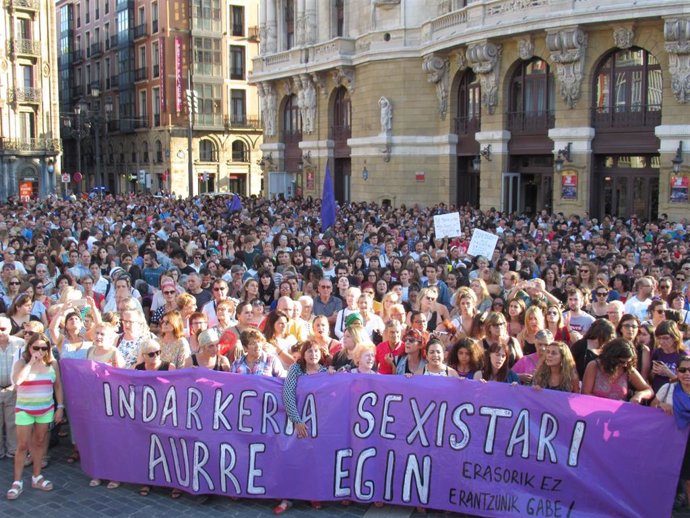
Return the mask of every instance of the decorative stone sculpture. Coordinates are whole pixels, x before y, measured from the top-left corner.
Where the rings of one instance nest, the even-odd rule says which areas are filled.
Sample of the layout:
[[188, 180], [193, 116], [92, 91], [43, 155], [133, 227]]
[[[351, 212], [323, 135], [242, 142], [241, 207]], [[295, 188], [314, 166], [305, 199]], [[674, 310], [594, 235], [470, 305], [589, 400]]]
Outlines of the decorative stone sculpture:
[[277, 104], [276, 92], [273, 86], [270, 82], [257, 83], [258, 90], [260, 97], [260, 103], [265, 136], [274, 136], [276, 132]]
[[303, 132], [310, 133], [314, 132], [316, 113], [316, 91], [313, 83], [309, 75], [304, 74], [299, 77], [300, 83], [300, 88], [298, 97], [301, 101], [300, 109], [302, 118]]
[[480, 80], [481, 89], [482, 103], [488, 110], [490, 114], [493, 114], [498, 102], [498, 75], [500, 67], [500, 60], [502, 53], [502, 47], [486, 40], [469, 46], [466, 53], [466, 57], [469, 65]]
[[436, 85], [436, 91], [438, 102], [440, 118], [444, 121], [447, 113], [448, 97], [449, 75], [449, 59], [433, 55], [425, 56], [422, 66], [424, 72], [427, 73], [428, 81]]
[[526, 61], [531, 60], [535, 53], [535, 48], [534, 39], [530, 36], [526, 37], [518, 39], [518, 54], [521, 60]]
[[628, 49], [633, 46], [634, 36], [634, 32], [632, 27], [619, 26], [614, 28], [613, 33], [614, 44], [620, 49]]
[[350, 94], [354, 94], [355, 84], [355, 72], [353, 67], [345, 67], [341, 66], [332, 71], [334, 83], [338, 86], [345, 86], [348, 90]]
[[386, 97], [382, 96], [379, 100], [378, 103], [380, 110], [380, 118], [381, 134], [383, 135], [390, 136], [392, 132], [393, 107], [390, 101]]
[[685, 104], [690, 100], [690, 17], [688, 18], [678, 18], [666, 20], [664, 27], [665, 49], [668, 54], [669, 62], [669, 71], [671, 75], [671, 88], [678, 102]]
[[586, 33], [579, 28], [561, 29], [547, 32], [546, 42], [548, 48], [551, 52], [551, 59], [556, 65], [557, 76], [560, 84], [560, 90], [561, 96], [570, 108], [574, 108], [581, 95], [581, 86], [584, 74], [585, 54], [588, 39]]

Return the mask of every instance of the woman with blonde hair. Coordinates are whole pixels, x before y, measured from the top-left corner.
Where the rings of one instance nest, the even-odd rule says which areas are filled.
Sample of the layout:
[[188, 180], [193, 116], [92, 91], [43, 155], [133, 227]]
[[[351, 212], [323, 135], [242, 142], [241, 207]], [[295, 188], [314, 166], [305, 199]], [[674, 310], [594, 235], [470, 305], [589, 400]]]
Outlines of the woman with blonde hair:
[[[161, 361], [170, 363], [179, 369], [184, 367], [186, 360], [191, 354], [190, 347], [188, 342], [184, 335], [184, 328], [182, 316], [178, 311], [169, 311], [163, 315], [160, 321], [159, 339], [161, 355]], [[143, 362], [143, 357], [139, 357]]]
[[345, 330], [345, 323], [347, 318], [350, 314], [358, 312], [358, 300], [362, 293], [359, 288], [352, 286], [345, 291], [344, 306], [337, 314], [333, 330], [336, 338], [341, 339]]
[[516, 337], [521, 346], [523, 354], [526, 356], [538, 352], [535, 345], [536, 341], [536, 334], [545, 327], [545, 321], [543, 312], [540, 306], [532, 305], [525, 312], [525, 324], [522, 330]]
[[473, 278], [470, 283], [470, 287], [477, 297], [477, 312], [482, 313], [490, 309], [493, 303], [493, 299], [484, 280], [480, 278]]
[[356, 367], [350, 370], [351, 373], [370, 374], [378, 374], [374, 369], [375, 362], [376, 346], [372, 343], [366, 343], [357, 347], [354, 352], [354, 362]]
[[381, 310], [379, 315], [384, 323], [391, 319], [391, 307], [400, 302], [400, 296], [395, 292], [391, 291], [383, 295], [381, 302]]
[[458, 329], [462, 331], [460, 335], [471, 336], [474, 318], [477, 313], [477, 297], [475, 292], [468, 287], [461, 287], [455, 292], [454, 299], [454, 307], [450, 315], [453, 325]]
[[568, 345], [561, 341], [554, 341], [547, 346], [543, 354], [543, 359], [533, 374], [532, 385], [536, 387], [566, 392], [579, 393], [579, 381], [574, 360], [572, 354]]
[[446, 307], [442, 304], [438, 303], [438, 290], [434, 287], [427, 287], [420, 290], [418, 298], [419, 300], [419, 311], [425, 315], [427, 320], [427, 330], [431, 333], [435, 331], [437, 327], [441, 325], [442, 321], [448, 320], [450, 316]]
[[361, 320], [355, 317], [359, 315], [351, 315], [348, 321], [345, 332], [342, 339], [342, 349], [332, 357], [332, 366], [336, 371], [349, 370], [356, 367], [354, 357], [354, 353], [357, 347], [366, 344], [373, 344]]

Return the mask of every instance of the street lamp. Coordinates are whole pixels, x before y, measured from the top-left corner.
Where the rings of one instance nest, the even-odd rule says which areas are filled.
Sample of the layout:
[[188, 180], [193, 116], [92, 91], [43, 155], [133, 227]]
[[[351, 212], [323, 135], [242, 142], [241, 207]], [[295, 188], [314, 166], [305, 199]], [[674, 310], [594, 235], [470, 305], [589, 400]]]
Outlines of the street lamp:
[[682, 163], [683, 163], [682, 153], [683, 143], [681, 140], [679, 143], [676, 153], [675, 157], [671, 160], [672, 162], [673, 173], [676, 174], [680, 173]]
[[562, 172], [563, 166], [565, 161], [572, 162], [571, 157], [571, 152], [572, 142], [569, 142], [565, 148], [558, 150], [557, 157], [554, 163], [556, 172], [558, 173]]

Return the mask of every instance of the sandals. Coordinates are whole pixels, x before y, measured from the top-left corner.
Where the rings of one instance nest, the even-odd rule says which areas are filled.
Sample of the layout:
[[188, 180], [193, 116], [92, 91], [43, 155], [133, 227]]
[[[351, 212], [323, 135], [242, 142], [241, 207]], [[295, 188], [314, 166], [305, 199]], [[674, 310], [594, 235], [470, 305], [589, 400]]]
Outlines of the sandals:
[[101, 485], [102, 481], [99, 479], [91, 479], [89, 483], [89, 487], [97, 487]]
[[42, 491], [53, 491], [53, 483], [45, 478], [42, 474], [37, 477], [32, 477], [32, 488], [41, 490]]
[[7, 492], [6, 497], [9, 500], [16, 500], [20, 496], [23, 491], [23, 481], [15, 481]]
[[291, 501], [286, 500], [282, 500], [273, 510], [274, 515], [280, 515], [287, 511], [293, 505]]
[[106, 488], [110, 490], [119, 488], [121, 484], [120, 482], [115, 481], [111, 481], [107, 484]]
[[151, 490], [149, 486], [142, 486], [139, 490], [139, 495], [143, 497], [149, 496]]
[[178, 489], [174, 488], [176, 489], [172, 489], [170, 496], [173, 499], [178, 499], [182, 496], [182, 492]]
[[76, 463], [80, 461], [80, 456], [79, 452], [75, 450], [72, 453], [67, 459], [67, 464], [72, 464]]

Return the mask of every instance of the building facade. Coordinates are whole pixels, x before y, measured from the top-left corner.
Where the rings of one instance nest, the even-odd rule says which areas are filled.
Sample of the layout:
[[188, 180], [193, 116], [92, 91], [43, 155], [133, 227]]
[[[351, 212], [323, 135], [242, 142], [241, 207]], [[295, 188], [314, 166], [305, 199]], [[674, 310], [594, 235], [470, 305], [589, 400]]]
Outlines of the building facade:
[[61, 148], [58, 117], [58, 89], [56, 61], [55, 18], [54, 3], [47, 0], [4, 0], [0, 6], [0, 47], [3, 51], [0, 60], [0, 200], [5, 201], [9, 197], [30, 197], [45, 196], [55, 191], [61, 169], [60, 158]]
[[663, 212], [676, 219], [687, 215], [690, 137], [690, 19], [685, 1], [649, 0], [644, 2], [577, 0], [330, 0], [261, 0], [261, 44], [251, 80], [259, 87], [265, 130], [262, 162], [267, 172], [269, 193], [320, 195], [327, 162], [332, 169], [337, 199], [403, 203], [458, 203], [530, 214], [546, 208], [567, 213], [652, 218]]
[[66, 148], [65, 170], [82, 173], [69, 187], [84, 191], [99, 185], [114, 193], [145, 189], [169, 191], [181, 195], [209, 192], [237, 192], [243, 195], [258, 194], [262, 188], [262, 171], [257, 164], [262, 135], [256, 86], [247, 85], [248, 65], [258, 51], [258, 6], [256, 0], [172, 0], [62, 0], [57, 2], [62, 130]]

